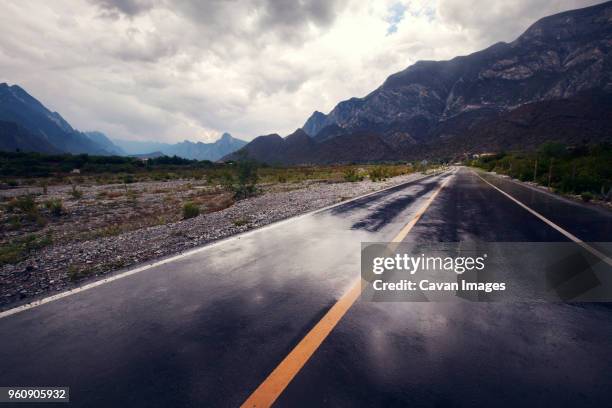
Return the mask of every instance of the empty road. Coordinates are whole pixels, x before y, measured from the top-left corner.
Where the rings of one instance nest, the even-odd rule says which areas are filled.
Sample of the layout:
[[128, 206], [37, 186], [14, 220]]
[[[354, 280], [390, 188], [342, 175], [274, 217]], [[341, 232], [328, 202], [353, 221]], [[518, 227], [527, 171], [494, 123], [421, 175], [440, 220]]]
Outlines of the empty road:
[[[344, 302], [360, 275], [360, 242], [403, 240], [422, 242], [484, 241], [489, 242], [565, 242], [568, 237], [496, 189], [494, 185], [574, 236], [586, 242], [608, 242], [612, 236], [612, 213], [578, 204], [498, 178], [484, 175], [489, 184], [468, 168], [456, 168], [323, 210], [298, 217], [197, 249], [191, 253], [83, 291], [0, 318], [0, 386], [70, 386], [71, 407], [233, 407], [267, 399], [253, 393], [262, 387], [279, 391], [271, 398], [278, 407], [429, 406], [605, 406], [612, 400], [612, 310], [609, 303], [375, 303], [356, 297]], [[321, 344], [305, 344], [313, 354], [297, 362], [292, 352], [315, 327]], [[279, 388], [268, 377], [288, 357], [290, 368], [277, 370], [275, 380], [287, 383]], [[321, 320], [336, 317], [330, 333], [319, 330]], [[329, 318], [330, 310], [345, 306], [346, 310]]]

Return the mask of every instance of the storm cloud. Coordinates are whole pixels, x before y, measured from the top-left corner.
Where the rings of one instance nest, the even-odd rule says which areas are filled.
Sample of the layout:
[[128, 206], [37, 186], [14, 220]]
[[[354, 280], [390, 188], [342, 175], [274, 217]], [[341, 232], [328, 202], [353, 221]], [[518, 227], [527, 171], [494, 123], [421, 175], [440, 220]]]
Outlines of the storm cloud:
[[499, 41], [512, 41], [533, 22], [544, 15], [597, 3], [589, 0], [520, 0], [512, 2], [441, 0], [436, 1], [284, 0], [205, 1], [135, 0], [10, 0], [4, 2], [0, 22], [0, 81], [21, 85], [51, 109], [59, 112], [72, 124], [82, 130], [99, 130], [117, 138], [171, 141], [184, 140], [212, 140], [225, 130], [245, 139], [268, 133], [288, 134], [303, 123], [313, 110], [329, 111], [340, 100], [353, 96], [363, 96], [381, 84], [387, 76], [421, 59], [444, 59], [473, 52]]

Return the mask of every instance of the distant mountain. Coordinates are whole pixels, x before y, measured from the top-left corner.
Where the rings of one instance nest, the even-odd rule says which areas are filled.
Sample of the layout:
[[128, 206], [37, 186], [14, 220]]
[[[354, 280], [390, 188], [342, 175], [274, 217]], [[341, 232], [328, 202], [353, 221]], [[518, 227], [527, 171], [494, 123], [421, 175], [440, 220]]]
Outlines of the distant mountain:
[[0, 121], [0, 151], [12, 151], [37, 152], [53, 154], [56, 153], [60, 153], [60, 151], [50, 144], [47, 140], [40, 136], [34, 135], [27, 130], [16, 123], [12, 122]]
[[[487, 149], [530, 148], [538, 141], [550, 140], [565, 141], [585, 140], [591, 142], [610, 140], [610, 132], [589, 132], [590, 128], [609, 129], [610, 117], [602, 112], [592, 116], [589, 109], [598, 107], [596, 101], [607, 101], [605, 94], [612, 93], [612, 1], [598, 5], [549, 16], [537, 21], [512, 43], [501, 42], [479, 52], [445, 61], [420, 61], [400, 72], [390, 76], [379, 88], [362, 98], [352, 98], [339, 103], [327, 115], [317, 111], [303, 124], [304, 131], [316, 143], [332, 148], [331, 141], [340, 137], [344, 148], [328, 152], [322, 147], [315, 148], [321, 156], [312, 158], [312, 147], [308, 147], [300, 158], [290, 157], [291, 162], [327, 161], [329, 156], [339, 159], [357, 155], [349, 153], [360, 149], [357, 141], [365, 134], [378, 136], [393, 153], [383, 155], [385, 159], [399, 156], [406, 159], [421, 155], [453, 154], [470, 149]], [[266, 161], [284, 161], [284, 157], [256, 154], [262, 148], [253, 149], [248, 145], [242, 150], [258, 160], [265, 157]], [[589, 122], [589, 128], [572, 126], [572, 114]], [[382, 150], [372, 150], [372, 155], [359, 156], [359, 161], [373, 161]], [[533, 113], [550, 114], [547, 121], [538, 122]], [[554, 121], [553, 117], [569, 126], [563, 132]], [[543, 122], [560, 131], [552, 132], [544, 128]], [[272, 147], [281, 152], [280, 146], [277, 140]], [[567, 112], [566, 106], [572, 106], [573, 112]]]
[[90, 139], [110, 153], [114, 155], [119, 155], [121, 156], [126, 154], [121, 148], [113, 143], [104, 133], [97, 131], [89, 131], [83, 133]]
[[151, 152], [160, 151], [167, 148], [173, 145], [165, 143], [149, 141], [135, 141], [119, 139], [114, 139], [113, 137], [112, 142], [122, 150], [126, 154], [131, 156], [133, 155], [146, 154]]
[[192, 142], [186, 140], [180, 143], [172, 144], [142, 141], [137, 141], [115, 140], [114, 143], [118, 146], [129, 155], [143, 154], [154, 151], [158, 151], [168, 156], [177, 156], [188, 159], [205, 160], [215, 161], [243, 147], [247, 142], [233, 137], [228, 133], [224, 133], [218, 140], [212, 143]]
[[224, 160], [241, 160], [245, 158], [255, 159], [260, 162], [282, 165], [346, 163], [391, 160], [398, 160], [402, 158], [377, 134], [365, 132], [356, 132], [331, 138], [318, 142], [306, 134], [302, 129], [298, 129], [292, 134], [284, 138], [276, 134], [259, 136], [240, 150], [224, 157]]
[[[56, 112], [50, 111], [41, 103], [30, 95], [23, 89], [16, 85], [9, 86], [5, 83], [0, 83], [0, 120], [17, 124], [31, 135], [31, 139], [27, 139], [20, 135], [22, 142], [28, 140], [32, 143], [21, 148], [25, 150], [38, 151], [48, 150], [48, 144], [59, 152], [99, 154], [106, 155], [111, 153], [81, 132], [77, 131]], [[14, 139], [18, 136], [10, 136]]]

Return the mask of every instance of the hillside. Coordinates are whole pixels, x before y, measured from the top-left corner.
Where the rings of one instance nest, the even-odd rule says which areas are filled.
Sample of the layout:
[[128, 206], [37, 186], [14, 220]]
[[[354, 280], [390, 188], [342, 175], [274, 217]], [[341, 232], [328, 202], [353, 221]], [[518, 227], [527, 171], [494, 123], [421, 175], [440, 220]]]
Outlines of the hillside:
[[16, 151], [50, 153], [59, 153], [59, 151], [45, 139], [39, 136], [34, 135], [27, 130], [16, 123], [12, 122], [0, 121], [0, 151]]
[[[606, 104], [612, 91], [612, 1], [595, 6], [566, 12], [543, 18], [535, 23], [513, 42], [495, 44], [479, 52], [445, 61], [420, 61], [402, 71], [392, 75], [378, 88], [363, 98], [353, 98], [339, 103], [327, 114], [315, 111], [302, 127], [316, 146], [300, 141], [306, 147], [300, 154], [293, 152], [290, 157], [284, 157], [286, 151], [296, 150], [286, 138], [282, 149], [278, 149], [279, 141], [275, 141], [265, 153], [260, 140], [256, 149], [248, 145], [242, 153], [255, 160], [298, 163], [340, 161], [349, 158], [354, 161], [392, 160], [397, 157], [408, 159], [423, 155], [434, 156], [453, 154], [457, 152], [532, 147], [544, 140], [600, 142], [609, 139], [610, 117], [596, 107], [601, 103]], [[376, 135], [392, 152], [381, 149], [365, 149], [361, 146], [363, 134]], [[341, 136], [340, 141], [330, 142]]]
[[86, 135], [73, 128], [59, 113], [50, 111], [40, 102], [29, 94], [22, 88], [16, 85], [9, 86], [5, 83], [0, 83], [0, 120], [17, 124], [20, 128], [24, 129], [30, 134], [29, 138], [13, 134], [3, 141], [2, 145], [11, 150], [15, 148], [13, 142], [9, 142], [9, 137], [13, 140], [20, 139], [21, 150], [47, 152], [50, 144], [56, 151], [70, 153], [84, 153], [102, 155], [107, 155], [112, 153]]

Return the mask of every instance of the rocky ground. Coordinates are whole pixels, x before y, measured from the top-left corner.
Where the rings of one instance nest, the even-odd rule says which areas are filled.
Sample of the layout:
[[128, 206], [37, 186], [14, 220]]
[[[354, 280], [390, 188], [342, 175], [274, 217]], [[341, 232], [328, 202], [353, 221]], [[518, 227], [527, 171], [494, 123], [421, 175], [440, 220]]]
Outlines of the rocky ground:
[[[22, 197], [27, 193], [36, 194], [37, 213], [17, 226], [13, 215], [5, 209], [1, 213], [3, 245], [33, 236], [38, 239], [21, 258], [13, 262], [4, 262], [0, 267], [0, 309], [43, 295], [64, 290], [99, 276], [136, 264], [177, 253], [203, 244], [296, 215], [330, 205], [353, 197], [402, 183], [419, 175], [412, 174], [394, 177], [385, 181], [333, 182], [310, 180], [297, 183], [279, 183], [260, 186], [261, 193], [255, 197], [234, 202], [230, 194], [215, 186], [184, 180], [165, 182], [146, 182], [127, 185], [79, 186], [76, 198], [72, 186], [49, 186], [46, 193], [39, 188], [3, 190], [0, 195], [6, 204], [13, 197]], [[187, 200], [197, 203], [201, 210], [200, 216], [182, 220], [181, 204]], [[58, 215], [45, 203], [51, 200], [62, 200], [62, 213]], [[52, 238], [42, 243], [45, 236]]]

